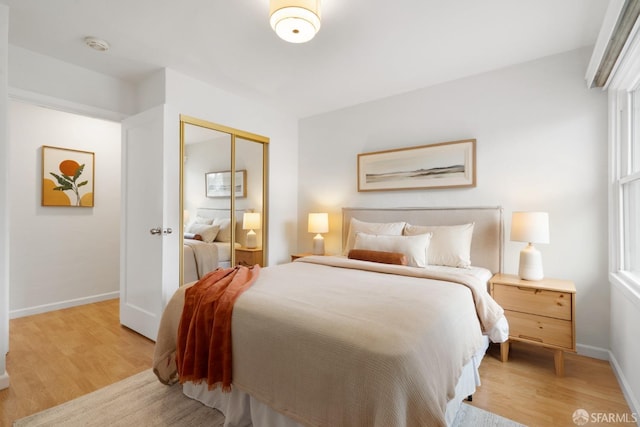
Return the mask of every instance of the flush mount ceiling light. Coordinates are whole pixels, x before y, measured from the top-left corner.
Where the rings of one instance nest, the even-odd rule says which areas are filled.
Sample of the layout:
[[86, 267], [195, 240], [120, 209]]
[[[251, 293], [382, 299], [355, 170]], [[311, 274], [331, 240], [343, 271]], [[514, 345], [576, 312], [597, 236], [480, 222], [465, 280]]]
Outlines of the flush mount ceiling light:
[[109, 43], [104, 40], [94, 37], [86, 37], [84, 40], [86, 45], [95, 50], [103, 52], [108, 50], [110, 47]]
[[293, 43], [303, 43], [311, 40], [320, 29], [320, 0], [270, 0], [270, 22], [271, 26], [278, 36], [284, 40]]

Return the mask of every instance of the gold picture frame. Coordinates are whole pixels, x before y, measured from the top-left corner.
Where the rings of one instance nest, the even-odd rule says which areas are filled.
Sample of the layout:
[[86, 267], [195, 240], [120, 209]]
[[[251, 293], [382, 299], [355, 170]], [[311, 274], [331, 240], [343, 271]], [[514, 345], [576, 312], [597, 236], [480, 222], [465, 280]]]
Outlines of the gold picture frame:
[[[209, 172], [205, 174], [205, 191], [206, 197], [213, 198], [227, 198], [231, 196], [231, 171], [218, 171], [216, 172]], [[235, 172], [235, 198], [245, 198], [247, 193], [246, 186], [246, 182], [247, 170], [239, 170]]]
[[426, 189], [476, 187], [476, 139], [463, 140], [359, 154], [357, 160], [358, 192]]
[[95, 154], [94, 152], [90, 152], [72, 149], [49, 146], [42, 146], [42, 206], [87, 207], [94, 207]]

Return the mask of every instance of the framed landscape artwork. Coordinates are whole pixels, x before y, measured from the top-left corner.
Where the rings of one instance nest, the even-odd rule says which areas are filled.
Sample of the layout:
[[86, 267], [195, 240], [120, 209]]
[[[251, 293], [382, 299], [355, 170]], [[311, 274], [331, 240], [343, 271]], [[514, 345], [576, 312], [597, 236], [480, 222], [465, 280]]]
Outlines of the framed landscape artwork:
[[91, 152], [48, 146], [42, 146], [42, 206], [90, 207], [94, 207], [94, 178], [95, 154]]
[[382, 151], [358, 154], [358, 192], [372, 191], [469, 187], [475, 187], [476, 183], [475, 152], [476, 139], [464, 140]]
[[[210, 172], [205, 174], [206, 197], [217, 198], [231, 197], [231, 171], [219, 171], [217, 172]], [[241, 198], [246, 197], [246, 170], [239, 170], [235, 172], [235, 198]]]

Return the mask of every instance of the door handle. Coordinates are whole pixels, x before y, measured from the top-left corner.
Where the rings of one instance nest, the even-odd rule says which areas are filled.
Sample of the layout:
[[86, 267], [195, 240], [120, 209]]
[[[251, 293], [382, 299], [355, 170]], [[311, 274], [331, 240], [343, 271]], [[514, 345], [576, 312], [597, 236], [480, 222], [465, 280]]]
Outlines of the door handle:
[[150, 230], [150, 234], [155, 235], [161, 234], [162, 232], [161, 228], [151, 228]]
[[167, 235], [172, 233], [172, 228], [167, 228], [163, 230], [163, 233], [166, 234], [167, 234]]

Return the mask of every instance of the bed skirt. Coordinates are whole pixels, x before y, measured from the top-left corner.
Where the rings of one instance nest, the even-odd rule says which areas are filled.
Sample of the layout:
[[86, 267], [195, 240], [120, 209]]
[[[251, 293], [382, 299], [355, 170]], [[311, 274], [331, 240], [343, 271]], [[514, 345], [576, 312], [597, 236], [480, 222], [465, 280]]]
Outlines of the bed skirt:
[[[230, 393], [223, 393], [219, 388], [209, 391], [206, 383], [196, 384], [188, 382], [183, 385], [183, 393], [188, 397], [198, 401], [209, 407], [217, 409], [225, 415], [225, 427], [253, 425], [268, 427], [304, 427], [300, 423], [272, 409], [267, 405], [234, 387]], [[464, 399], [473, 394], [480, 383], [479, 367], [489, 345], [489, 339], [483, 335], [483, 345], [467, 364], [463, 367], [463, 371], [455, 387], [455, 397], [448, 402], [445, 413], [447, 426], [451, 426]]]

